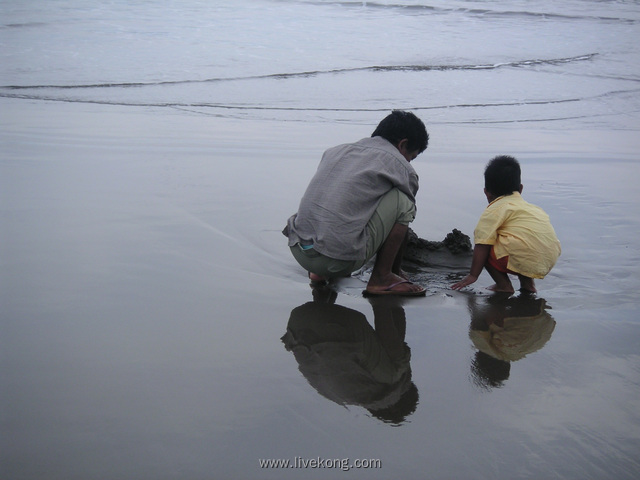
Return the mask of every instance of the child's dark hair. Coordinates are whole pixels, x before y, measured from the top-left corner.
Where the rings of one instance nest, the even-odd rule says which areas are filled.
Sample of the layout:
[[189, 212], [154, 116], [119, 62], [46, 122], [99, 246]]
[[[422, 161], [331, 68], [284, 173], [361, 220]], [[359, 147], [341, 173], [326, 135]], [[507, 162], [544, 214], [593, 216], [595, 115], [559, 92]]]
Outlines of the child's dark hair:
[[380, 136], [384, 138], [394, 145], [397, 146], [400, 141], [406, 138], [408, 140], [407, 147], [410, 151], [417, 151], [420, 153], [427, 149], [429, 137], [424, 124], [417, 116], [410, 112], [395, 110], [381, 121], [371, 136]]
[[471, 366], [471, 379], [474, 384], [481, 389], [485, 390], [489, 390], [502, 387], [510, 375], [510, 363], [502, 360], [497, 359], [481, 351], [477, 351], [475, 357], [472, 361]]
[[521, 171], [519, 162], [514, 157], [504, 155], [494, 157], [487, 165], [484, 172], [485, 184], [485, 189], [496, 197], [507, 195], [519, 190], [521, 182]]

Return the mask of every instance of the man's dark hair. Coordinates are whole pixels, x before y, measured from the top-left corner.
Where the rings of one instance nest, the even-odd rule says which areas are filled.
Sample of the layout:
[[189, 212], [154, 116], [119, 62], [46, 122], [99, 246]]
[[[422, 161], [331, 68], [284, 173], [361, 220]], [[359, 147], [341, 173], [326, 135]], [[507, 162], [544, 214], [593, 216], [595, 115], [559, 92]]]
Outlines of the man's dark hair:
[[509, 195], [513, 192], [519, 190], [521, 182], [521, 171], [519, 162], [513, 157], [504, 155], [494, 157], [487, 165], [484, 172], [485, 184], [485, 189], [496, 197], [505, 195]]
[[381, 136], [397, 147], [398, 143], [405, 138], [408, 140], [407, 147], [410, 151], [417, 151], [420, 153], [427, 149], [429, 137], [424, 124], [417, 116], [410, 112], [395, 110], [381, 121], [371, 136]]

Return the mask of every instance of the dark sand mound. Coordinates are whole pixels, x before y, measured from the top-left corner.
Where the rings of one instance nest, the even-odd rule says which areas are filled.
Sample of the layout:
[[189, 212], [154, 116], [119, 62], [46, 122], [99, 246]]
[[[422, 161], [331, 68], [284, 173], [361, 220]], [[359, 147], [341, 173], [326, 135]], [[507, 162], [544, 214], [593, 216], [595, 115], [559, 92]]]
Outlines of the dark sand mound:
[[409, 234], [409, 240], [404, 257], [405, 261], [421, 266], [453, 268], [469, 268], [472, 253], [472, 246], [470, 237], [455, 228], [441, 241], [430, 241], [419, 237], [414, 231], [410, 229]]

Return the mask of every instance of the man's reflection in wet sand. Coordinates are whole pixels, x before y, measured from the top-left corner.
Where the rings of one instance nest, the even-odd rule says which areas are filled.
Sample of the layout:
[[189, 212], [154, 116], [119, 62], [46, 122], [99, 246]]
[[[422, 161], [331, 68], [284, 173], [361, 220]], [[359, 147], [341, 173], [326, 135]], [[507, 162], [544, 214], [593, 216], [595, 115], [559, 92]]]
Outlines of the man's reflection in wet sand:
[[509, 377], [511, 364], [542, 348], [552, 336], [556, 322], [547, 311], [548, 307], [545, 300], [528, 293], [520, 293], [517, 297], [499, 293], [488, 297], [468, 296], [468, 306], [471, 314], [470, 337], [477, 351], [471, 365], [471, 376], [473, 383], [484, 390], [502, 386]]
[[387, 423], [400, 426], [415, 410], [418, 402], [418, 390], [411, 380], [410, 349], [405, 342], [406, 322], [404, 310], [398, 298], [385, 297], [369, 299], [373, 308], [375, 329], [371, 326], [363, 313], [335, 304], [337, 293], [326, 286], [315, 286], [313, 290], [313, 301], [292, 309], [285, 334], [282, 339], [286, 349], [294, 354], [300, 370], [311, 386], [323, 396], [343, 406], [354, 405], [364, 407], [375, 417]]

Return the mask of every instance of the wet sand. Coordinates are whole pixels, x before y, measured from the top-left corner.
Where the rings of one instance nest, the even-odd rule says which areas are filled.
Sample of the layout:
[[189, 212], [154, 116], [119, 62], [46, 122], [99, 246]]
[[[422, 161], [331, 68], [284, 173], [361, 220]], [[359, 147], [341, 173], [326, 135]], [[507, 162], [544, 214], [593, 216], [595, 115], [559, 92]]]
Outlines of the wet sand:
[[[431, 146], [414, 164], [421, 178], [417, 218], [412, 227], [423, 239], [440, 240], [455, 227], [470, 235], [484, 204], [481, 175], [485, 162], [495, 154], [515, 154], [523, 165], [524, 198], [548, 212], [564, 248], [561, 258], [549, 276], [538, 283], [538, 299], [492, 297], [484, 288], [492, 283], [485, 273], [472, 289], [457, 293], [446, 288], [462, 272], [458, 265], [415, 266], [410, 273], [429, 290], [425, 298], [379, 303], [362, 297], [363, 276], [343, 280], [333, 285], [333, 298], [313, 294], [305, 275], [290, 255], [280, 232], [296, 205], [325, 147], [367, 136], [375, 125], [308, 124], [218, 118], [174, 110], [3, 100], [1, 123], [2, 307], [0, 388], [3, 393], [0, 477], [15, 479], [143, 479], [356, 478], [638, 478], [640, 443], [640, 315], [639, 162], [637, 132], [538, 130], [532, 125], [493, 127], [430, 125]], [[259, 459], [379, 459], [381, 468], [343, 470], [339, 468], [260, 468]], [[357, 389], [355, 378], [368, 378], [367, 388]], [[323, 331], [322, 317], [333, 327]]]

